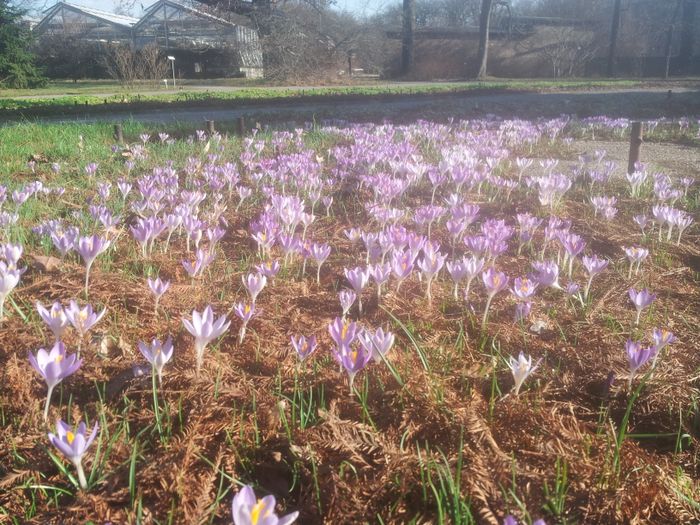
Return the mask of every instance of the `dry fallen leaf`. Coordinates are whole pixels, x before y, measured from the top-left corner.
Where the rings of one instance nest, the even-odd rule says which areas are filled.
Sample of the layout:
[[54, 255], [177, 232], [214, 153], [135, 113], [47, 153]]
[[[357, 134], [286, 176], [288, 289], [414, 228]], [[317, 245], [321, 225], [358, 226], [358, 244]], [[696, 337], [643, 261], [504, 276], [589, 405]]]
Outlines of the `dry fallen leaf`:
[[53, 272], [59, 270], [62, 263], [62, 260], [58, 258], [50, 256], [30, 255], [32, 261], [31, 266], [36, 269], [40, 271], [47, 272]]
[[44, 155], [35, 153], [30, 155], [29, 160], [30, 161], [37, 163], [44, 163], [48, 162], [48, 158]]

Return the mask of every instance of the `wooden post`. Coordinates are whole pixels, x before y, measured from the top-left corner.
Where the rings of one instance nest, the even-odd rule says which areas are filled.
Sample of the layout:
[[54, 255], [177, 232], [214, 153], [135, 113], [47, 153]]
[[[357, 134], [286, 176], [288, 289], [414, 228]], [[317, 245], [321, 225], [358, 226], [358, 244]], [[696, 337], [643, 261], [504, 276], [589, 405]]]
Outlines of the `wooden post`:
[[121, 124], [115, 124], [114, 127], [114, 137], [117, 143], [119, 144], [123, 144], [124, 140], [123, 133], [123, 129]]
[[215, 122], [212, 120], [206, 120], [206, 123], [207, 131], [210, 136], [214, 134], [216, 130], [215, 129]]
[[636, 172], [635, 165], [639, 162], [641, 146], [643, 142], [642, 133], [642, 122], [634, 121], [631, 126], [631, 132], [629, 156], [628, 169], [628, 175]]
[[245, 118], [240, 116], [237, 122], [237, 134], [241, 136], [245, 134], [246, 130]]

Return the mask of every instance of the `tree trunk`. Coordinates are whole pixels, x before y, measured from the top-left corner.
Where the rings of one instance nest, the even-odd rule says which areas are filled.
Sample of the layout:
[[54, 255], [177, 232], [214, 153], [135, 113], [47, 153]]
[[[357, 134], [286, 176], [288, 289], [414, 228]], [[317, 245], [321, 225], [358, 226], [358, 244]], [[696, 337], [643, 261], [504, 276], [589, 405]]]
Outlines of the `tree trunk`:
[[680, 70], [684, 73], [689, 73], [688, 69], [690, 65], [693, 55], [695, 40], [695, 23], [697, 12], [698, 0], [684, 0], [683, 4], [682, 25], [681, 39], [679, 55], [679, 62]]
[[615, 65], [616, 51], [619, 33], [621, 14], [621, 0], [615, 0], [614, 6], [611, 31], [609, 53], [607, 63], [607, 76], [612, 77], [615, 75]]
[[410, 73], [413, 69], [414, 63], [414, 51], [415, 39], [414, 35], [415, 29], [415, 0], [403, 0], [403, 26], [402, 51], [401, 74], [406, 75]]
[[480, 16], [478, 57], [477, 60], [479, 67], [476, 77], [478, 79], [482, 79], [486, 77], [487, 73], [489, 37], [491, 12], [494, 0], [482, 0]]
[[668, 79], [670, 74], [670, 66], [671, 60], [673, 39], [678, 16], [681, 6], [685, 0], [678, 0], [676, 6], [671, 22], [667, 31], [667, 37], [665, 49], [665, 79]]

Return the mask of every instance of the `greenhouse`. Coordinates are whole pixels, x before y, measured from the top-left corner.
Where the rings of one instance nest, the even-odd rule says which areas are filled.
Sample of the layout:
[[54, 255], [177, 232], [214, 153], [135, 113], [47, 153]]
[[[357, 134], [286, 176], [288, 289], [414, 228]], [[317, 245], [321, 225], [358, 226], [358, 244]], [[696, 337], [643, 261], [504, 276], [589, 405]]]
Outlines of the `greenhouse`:
[[47, 10], [45, 15], [33, 30], [37, 36], [68, 36], [80, 39], [104, 42], [129, 42], [132, 37], [132, 28], [140, 21], [136, 18], [111, 13], [95, 9], [75, 5], [64, 2], [59, 2]]
[[243, 16], [236, 16], [236, 22], [228, 21], [201, 10], [169, 0], [160, 0], [146, 9], [141, 19], [109, 13], [64, 2], [59, 2], [49, 9], [34, 31], [39, 39], [60, 36], [92, 42], [129, 44], [138, 49], [154, 43], [167, 54], [174, 57], [178, 76], [189, 78], [242, 76], [252, 78], [263, 77], [262, 51], [257, 31], [247, 25], [251, 21]]

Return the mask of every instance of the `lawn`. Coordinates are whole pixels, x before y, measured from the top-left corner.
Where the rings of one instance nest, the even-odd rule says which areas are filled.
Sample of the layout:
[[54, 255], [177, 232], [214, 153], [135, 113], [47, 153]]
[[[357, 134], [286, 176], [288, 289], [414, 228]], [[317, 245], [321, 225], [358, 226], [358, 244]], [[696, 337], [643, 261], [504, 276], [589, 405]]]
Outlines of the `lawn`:
[[227, 101], [248, 102], [289, 98], [310, 97], [387, 96], [387, 95], [456, 93], [468, 91], [520, 90], [563, 90], [568, 89], [583, 90], [613, 88], [621, 89], [649, 84], [633, 80], [563, 80], [551, 81], [538, 79], [534, 80], [507, 80], [431, 83], [386, 83], [374, 82], [366, 84], [319, 87], [258, 85], [258, 81], [214, 81], [209, 85], [200, 83], [194, 90], [195, 81], [187, 81], [176, 90], [169, 90], [149, 85], [133, 88], [123, 88], [113, 82], [105, 81], [82, 82], [75, 84], [68, 82], [57, 82], [44, 89], [30, 90], [0, 90], [0, 109], [6, 111], [112, 104], [167, 104], [200, 101]]
[[[0, 520], [10, 523], [230, 523], [233, 498], [275, 496], [279, 515], [299, 511], [298, 523], [503, 523], [509, 514], [528, 524], [689, 523], [700, 520], [698, 470], [700, 274], [698, 160], [698, 123], [692, 119], [645, 121], [644, 162], [634, 175], [625, 174], [629, 120], [611, 118], [514, 120], [495, 118], [442, 122], [312, 125], [297, 129], [209, 135], [186, 126], [154, 128], [131, 122], [124, 123], [125, 144], [114, 144], [111, 125], [20, 125], [0, 129], [0, 298], [5, 304], [0, 320]], [[52, 389], [44, 378], [59, 369], [66, 372]], [[41, 348], [54, 353], [31, 363]]]

